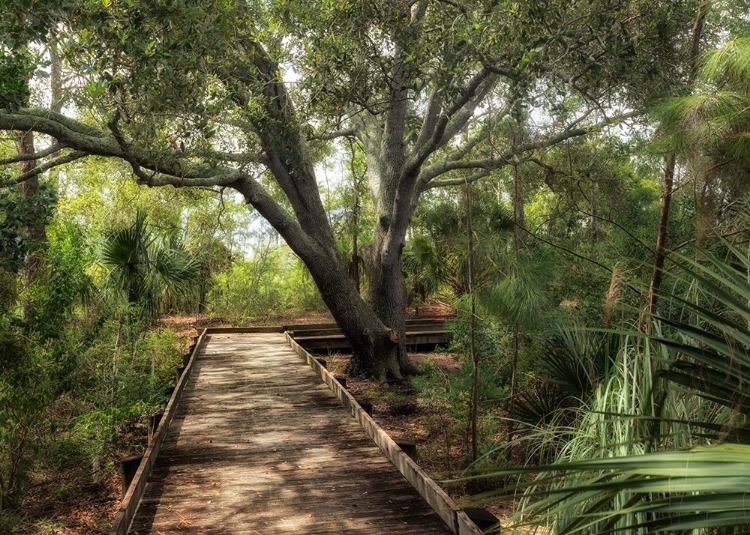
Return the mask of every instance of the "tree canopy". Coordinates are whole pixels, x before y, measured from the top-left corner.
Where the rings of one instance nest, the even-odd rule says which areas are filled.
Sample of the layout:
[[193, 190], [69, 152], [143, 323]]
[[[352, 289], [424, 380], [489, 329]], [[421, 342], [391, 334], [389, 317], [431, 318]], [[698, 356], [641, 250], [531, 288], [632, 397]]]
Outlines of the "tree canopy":
[[[38, 166], [2, 182], [5, 187], [90, 155], [117, 158], [129, 164], [138, 183], [149, 186], [233, 188], [276, 229], [307, 266], [325, 302], [356, 348], [355, 366], [382, 377], [411, 371], [403, 344], [405, 291], [401, 255], [409, 222], [424, 191], [474, 182], [501, 168], [524, 161], [535, 162], [549, 148], [639, 115], [654, 98], [668, 95], [676, 79], [686, 76], [679, 63], [693, 11], [689, 2], [595, 1], [499, 2], [495, 1], [399, 0], [313, 2], [204, 0], [197, 2], [103, 0], [99, 2], [38, 2], [2, 22], [8, 32], [2, 45], [0, 129], [47, 134], [51, 139], [47, 148], [3, 160], [4, 164], [33, 159]], [[318, 189], [314, 163], [327, 142], [338, 137], [356, 138], [364, 149], [368, 180], [376, 212], [372, 244], [362, 255], [369, 277], [367, 304], [346, 276]], [[64, 110], [27, 106], [31, 75], [48, 60], [43, 44], [64, 58]], [[527, 117], [523, 136], [509, 126]]]

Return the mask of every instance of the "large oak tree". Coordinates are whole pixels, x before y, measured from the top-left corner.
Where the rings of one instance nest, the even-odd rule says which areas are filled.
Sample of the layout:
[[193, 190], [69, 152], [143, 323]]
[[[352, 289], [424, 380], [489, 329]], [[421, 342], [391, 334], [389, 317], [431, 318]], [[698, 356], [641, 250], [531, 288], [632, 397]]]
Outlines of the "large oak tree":
[[[328, 0], [324, 1], [260, 0], [91, 0], [52, 2], [40, 0], [2, 19], [6, 37], [0, 45], [0, 130], [47, 134], [49, 146], [2, 160], [6, 166], [33, 159], [38, 163], [2, 185], [8, 187], [75, 160], [91, 156], [118, 158], [130, 164], [136, 180], [145, 186], [233, 188], [275, 228], [307, 266], [328, 308], [354, 346], [354, 368], [382, 379], [414, 371], [404, 349], [405, 288], [401, 260], [408, 224], [422, 193], [432, 188], [460, 185], [487, 177], [499, 168], [535, 158], [547, 148], [638, 114], [630, 109], [659, 94], [672, 70], [670, 61], [680, 43], [690, 2], [613, 0], [515, 2], [483, 0]], [[315, 156], [322, 144], [343, 136], [358, 140], [366, 154], [368, 180], [376, 211], [372, 244], [362, 251], [369, 281], [367, 299], [361, 298], [341, 259], [321, 200], [315, 173]], [[52, 34], [64, 58], [67, 96], [76, 105], [62, 111], [22, 106], [29, 61]], [[536, 118], [536, 130], [521, 143], [503, 134], [519, 108]]]

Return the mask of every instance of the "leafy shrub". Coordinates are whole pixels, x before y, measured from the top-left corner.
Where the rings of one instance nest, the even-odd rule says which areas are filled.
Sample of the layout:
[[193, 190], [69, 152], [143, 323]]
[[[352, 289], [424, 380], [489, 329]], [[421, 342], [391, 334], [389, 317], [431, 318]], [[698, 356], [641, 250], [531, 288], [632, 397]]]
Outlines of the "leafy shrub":
[[320, 308], [322, 303], [317, 290], [310, 276], [300, 261], [282, 249], [275, 249], [250, 260], [241, 260], [234, 263], [229, 270], [216, 275], [207, 299], [207, 309], [214, 315], [238, 322], [251, 318], [261, 318], [291, 309], [302, 310]]
[[3, 349], [2, 368], [0, 372], [0, 510], [17, 505], [21, 497], [28, 472], [32, 465], [34, 451], [42, 434], [46, 408], [50, 397], [50, 382], [46, 365], [46, 354], [34, 341], [26, 338], [18, 327], [13, 326], [7, 317], [0, 315], [0, 345]]

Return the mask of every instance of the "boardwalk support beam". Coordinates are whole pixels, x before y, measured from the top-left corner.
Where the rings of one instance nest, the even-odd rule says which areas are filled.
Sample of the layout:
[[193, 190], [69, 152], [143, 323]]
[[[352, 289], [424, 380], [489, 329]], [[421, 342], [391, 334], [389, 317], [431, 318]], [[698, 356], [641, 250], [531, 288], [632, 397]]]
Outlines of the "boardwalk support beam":
[[122, 496], [125, 496], [143, 458], [143, 455], [133, 456], [124, 458], [119, 461], [119, 473], [121, 480]]

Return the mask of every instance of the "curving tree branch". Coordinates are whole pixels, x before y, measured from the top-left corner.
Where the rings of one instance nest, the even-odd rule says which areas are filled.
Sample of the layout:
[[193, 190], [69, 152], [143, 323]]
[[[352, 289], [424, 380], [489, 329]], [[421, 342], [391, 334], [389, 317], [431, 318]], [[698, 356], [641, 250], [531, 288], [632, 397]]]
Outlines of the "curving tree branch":
[[46, 171], [59, 166], [67, 164], [90, 155], [91, 154], [81, 151], [73, 151], [73, 152], [37, 166], [26, 172], [12, 179], [0, 183], [0, 188], [5, 188], [19, 184], [41, 174]]
[[0, 165], [5, 165], [27, 161], [31, 161], [41, 159], [56, 153], [68, 146], [63, 143], [55, 143], [46, 149], [29, 154], [21, 154], [11, 157], [0, 159]]
[[542, 139], [526, 143], [509, 149], [497, 157], [473, 160], [463, 160], [453, 161], [446, 159], [424, 168], [420, 176], [420, 191], [441, 187], [462, 185], [466, 183], [463, 178], [434, 181], [437, 177], [457, 169], [483, 169], [489, 171], [501, 168], [511, 163], [514, 157], [527, 152], [551, 147], [572, 138], [581, 136], [598, 131], [608, 126], [619, 123], [627, 119], [643, 115], [643, 111], [633, 111], [606, 119], [590, 126], [575, 128], [581, 121], [580, 117], [560, 132]]

